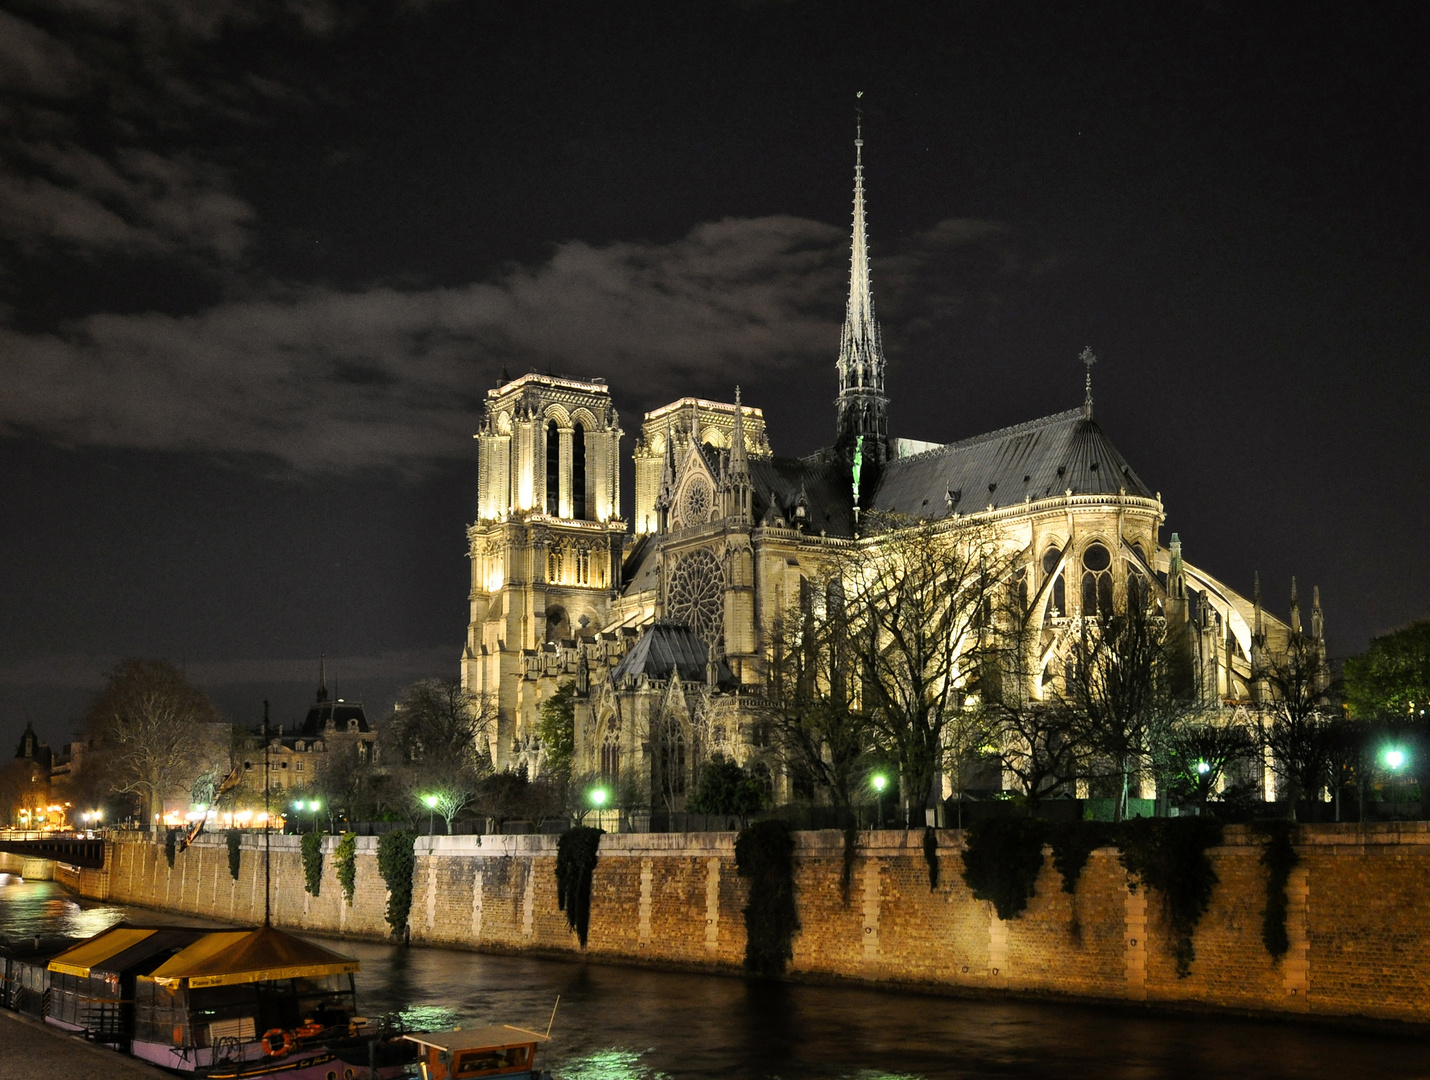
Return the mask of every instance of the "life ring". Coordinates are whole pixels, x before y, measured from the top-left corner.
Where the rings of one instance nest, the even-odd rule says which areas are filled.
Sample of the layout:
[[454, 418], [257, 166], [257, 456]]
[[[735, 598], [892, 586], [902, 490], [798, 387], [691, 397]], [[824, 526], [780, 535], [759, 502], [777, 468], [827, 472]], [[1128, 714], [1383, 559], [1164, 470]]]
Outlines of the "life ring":
[[[265, 1054], [271, 1057], [279, 1057], [284, 1056], [292, 1052], [296, 1044], [293, 1032], [278, 1028], [274, 1028], [266, 1032], [262, 1038], [261, 1045]], [[275, 1038], [282, 1041], [275, 1046]]]

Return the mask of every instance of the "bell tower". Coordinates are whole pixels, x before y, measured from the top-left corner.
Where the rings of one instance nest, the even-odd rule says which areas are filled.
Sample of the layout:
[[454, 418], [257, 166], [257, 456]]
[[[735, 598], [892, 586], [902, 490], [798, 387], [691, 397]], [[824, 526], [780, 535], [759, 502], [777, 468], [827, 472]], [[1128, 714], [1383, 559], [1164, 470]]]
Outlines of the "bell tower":
[[476, 521], [467, 529], [471, 566], [470, 619], [462, 661], [462, 682], [465, 689], [492, 698], [500, 715], [491, 745], [496, 767], [506, 767], [534, 703], [523, 700], [522, 657], [547, 645], [595, 634], [600, 629], [612, 590], [618, 585], [625, 530], [620, 514], [618, 453], [621, 428], [606, 383], [531, 373], [489, 390], [478, 439], [479, 461]]

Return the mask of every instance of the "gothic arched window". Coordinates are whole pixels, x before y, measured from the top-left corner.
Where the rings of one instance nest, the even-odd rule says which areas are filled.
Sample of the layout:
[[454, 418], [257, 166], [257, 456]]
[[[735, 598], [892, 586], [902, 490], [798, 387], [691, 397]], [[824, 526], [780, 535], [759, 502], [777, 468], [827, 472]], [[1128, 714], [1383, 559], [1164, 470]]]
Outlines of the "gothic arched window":
[[617, 734], [613, 731], [608, 730], [601, 744], [599, 773], [603, 782], [614, 787], [619, 784], [620, 764], [620, 748]]
[[578, 422], [574, 427], [572, 439], [572, 518], [583, 520], [587, 518], [586, 498], [586, 450], [584, 426]]
[[546, 433], [546, 513], [556, 517], [559, 513], [559, 489], [560, 471], [559, 467], [560, 451], [560, 439], [557, 423], [553, 420], [548, 422]]
[[[1066, 591], [1064, 578], [1060, 573], [1050, 591], [1048, 615], [1066, 615], [1067, 611], [1066, 600]], [[1042, 560], [1043, 575], [1050, 575], [1056, 571], [1062, 559], [1062, 552], [1060, 548], [1052, 546], [1045, 553]]]
[[1111, 616], [1113, 612], [1113, 587], [1111, 571], [1111, 557], [1107, 547], [1095, 541], [1084, 550], [1082, 560], [1084, 571], [1082, 582], [1082, 613], [1086, 616]]

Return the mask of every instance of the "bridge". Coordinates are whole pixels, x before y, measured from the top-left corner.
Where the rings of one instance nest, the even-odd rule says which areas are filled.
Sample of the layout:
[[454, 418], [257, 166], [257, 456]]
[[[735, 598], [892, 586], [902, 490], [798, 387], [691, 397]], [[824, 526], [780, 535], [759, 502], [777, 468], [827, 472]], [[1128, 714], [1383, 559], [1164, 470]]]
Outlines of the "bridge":
[[51, 860], [85, 868], [100, 869], [104, 866], [104, 841], [100, 839], [89, 839], [68, 834], [44, 834], [35, 832], [12, 834], [0, 833], [0, 851], [27, 858]]

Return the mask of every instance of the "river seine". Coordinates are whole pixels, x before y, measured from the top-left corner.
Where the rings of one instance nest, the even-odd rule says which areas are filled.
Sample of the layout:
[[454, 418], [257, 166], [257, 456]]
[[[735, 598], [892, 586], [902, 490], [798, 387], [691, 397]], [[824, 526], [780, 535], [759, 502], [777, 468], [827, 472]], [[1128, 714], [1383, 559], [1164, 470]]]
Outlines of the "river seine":
[[[411, 1025], [432, 1028], [503, 1021], [544, 1030], [557, 995], [561, 995], [551, 1043], [542, 1049], [540, 1062], [560, 1080], [661, 1080], [665, 1078], [751, 1078], [867, 1080], [1039, 1077], [1079, 1080], [1254, 1078], [1258, 1080], [1341, 1080], [1367, 1076], [1430, 1077], [1424, 1039], [1332, 1029], [1314, 1024], [1146, 1014], [1135, 1010], [994, 1000], [966, 1000], [842, 987], [800, 986], [592, 964], [347, 942], [340, 947], [362, 960], [358, 1002], [368, 1014], [401, 1011]], [[77, 901], [58, 885], [0, 876], [0, 940], [99, 932], [128, 914], [138, 922], [194, 922], [157, 913]]]

